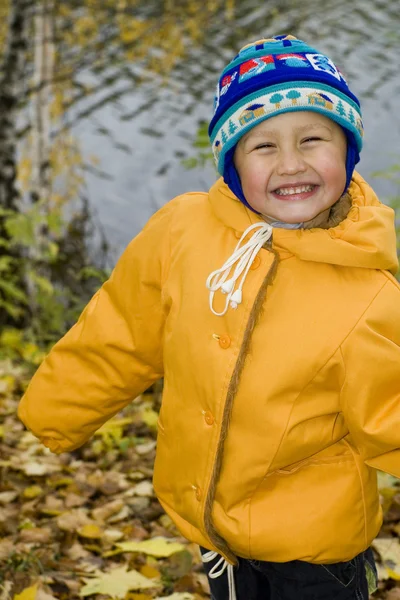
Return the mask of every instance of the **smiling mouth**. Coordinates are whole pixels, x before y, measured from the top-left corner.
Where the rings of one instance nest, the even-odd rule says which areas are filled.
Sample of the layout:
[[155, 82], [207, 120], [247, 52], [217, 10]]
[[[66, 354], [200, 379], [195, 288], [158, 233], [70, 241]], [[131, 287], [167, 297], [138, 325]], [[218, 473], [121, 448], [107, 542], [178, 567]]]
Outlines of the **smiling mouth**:
[[313, 192], [317, 186], [312, 184], [298, 186], [290, 187], [286, 187], [278, 188], [272, 193], [282, 196], [288, 196], [301, 194]]

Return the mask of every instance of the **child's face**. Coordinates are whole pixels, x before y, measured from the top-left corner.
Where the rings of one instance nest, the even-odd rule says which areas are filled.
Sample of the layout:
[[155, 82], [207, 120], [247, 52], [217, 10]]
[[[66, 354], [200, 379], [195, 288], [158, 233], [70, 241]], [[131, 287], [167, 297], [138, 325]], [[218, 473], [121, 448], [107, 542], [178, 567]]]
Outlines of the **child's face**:
[[282, 114], [272, 117], [256, 126], [239, 140], [234, 156], [234, 163], [240, 177], [243, 191], [247, 201], [257, 212], [277, 220], [289, 223], [298, 223], [310, 220], [331, 207], [342, 195], [346, 181], [345, 163], [347, 148], [346, 137], [341, 127], [327, 117], [311, 111], [297, 111]]

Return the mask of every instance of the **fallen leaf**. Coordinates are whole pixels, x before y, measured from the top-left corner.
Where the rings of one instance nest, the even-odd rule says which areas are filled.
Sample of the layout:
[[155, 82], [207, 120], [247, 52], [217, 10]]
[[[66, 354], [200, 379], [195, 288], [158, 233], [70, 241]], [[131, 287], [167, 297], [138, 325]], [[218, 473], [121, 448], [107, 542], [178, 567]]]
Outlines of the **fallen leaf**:
[[49, 594], [43, 590], [41, 589], [39, 589], [36, 596], [35, 600], [57, 600], [54, 596]]
[[381, 558], [382, 566], [386, 571], [389, 577], [396, 580], [400, 580], [400, 544], [398, 538], [376, 538], [372, 543], [373, 548], [377, 550]]
[[154, 494], [154, 490], [152, 485], [151, 482], [146, 480], [139, 483], [133, 488], [134, 491], [134, 495], [144, 497], [152, 497]]
[[6, 491], [1, 493], [0, 494], [0, 503], [5, 505], [10, 503], [14, 501], [18, 496], [18, 492], [14, 491]]
[[77, 560], [86, 558], [90, 556], [90, 553], [85, 549], [77, 542], [75, 542], [71, 547], [66, 550], [66, 555], [72, 560]]
[[[377, 470], [377, 474], [378, 484], [379, 489], [383, 488], [396, 487], [400, 480], [391, 475], [385, 472]], [[398, 487], [397, 490], [398, 492]]]
[[120, 511], [124, 506], [124, 501], [121, 499], [116, 499], [92, 510], [92, 515], [95, 520], [101, 521], [105, 521]]
[[52, 533], [49, 528], [38, 528], [34, 527], [30, 528], [21, 530], [19, 538], [21, 542], [30, 543], [36, 543], [38, 544], [43, 543], [47, 543], [51, 541]]
[[116, 523], [126, 519], [131, 515], [131, 511], [129, 507], [125, 505], [122, 508], [118, 513], [108, 518], [108, 522], [112, 524], [112, 523]]
[[113, 543], [118, 541], [122, 538], [124, 537], [124, 533], [117, 529], [106, 529], [104, 532], [104, 537], [108, 542], [112, 542]]
[[192, 555], [185, 549], [181, 550], [183, 551], [178, 552], [171, 556], [163, 568], [163, 573], [167, 574], [168, 578], [176, 579], [181, 578], [190, 573], [193, 564]]
[[160, 558], [163, 557], [168, 557], [178, 552], [185, 550], [185, 546], [179, 543], [173, 542], [165, 538], [160, 537], [142, 541], [135, 541], [121, 542], [116, 544], [117, 548], [124, 552], [139, 552]]
[[103, 532], [101, 528], [96, 524], [94, 524], [90, 523], [85, 525], [81, 528], [77, 530], [78, 535], [85, 538], [92, 539], [99, 539], [103, 537]]
[[156, 446], [156, 441], [152, 440], [145, 443], [141, 444], [140, 444], [135, 447], [136, 451], [140, 456], [145, 455], [154, 450]]
[[195, 596], [193, 594], [184, 592], [185, 593], [175, 593], [171, 595], [167, 596], [159, 597], [157, 597], [153, 600], [195, 600]]
[[117, 429], [123, 429], [124, 426], [132, 423], [132, 418], [115, 418], [109, 420], [96, 431], [94, 435], [97, 436], [112, 432]]
[[0, 586], [0, 592], [1, 592], [0, 596], [0, 600], [10, 600], [10, 593], [13, 586], [13, 583], [9, 581], [5, 581], [3, 585]]
[[156, 568], [146, 564], [141, 567], [140, 572], [143, 575], [148, 578], [153, 579], [158, 579], [161, 577], [161, 573]]
[[28, 499], [33, 499], [39, 496], [43, 493], [43, 488], [37, 485], [26, 487], [23, 493], [23, 496]]
[[31, 461], [33, 462], [28, 462], [21, 467], [25, 474], [29, 476], [41, 476], [59, 471], [61, 470], [61, 466], [56, 466], [58, 465], [43, 462], [39, 463], [40, 462]]
[[28, 588], [25, 588], [21, 593], [14, 596], [14, 600], [36, 600], [37, 594], [38, 584], [36, 584]]
[[2, 539], [4, 540], [0, 540], [0, 561], [2, 560], [6, 560], [11, 555], [14, 548], [14, 544], [12, 536], [7, 538]]
[[91, 521], [88, 517], [86, 513], [83, 509], [76, 509], [63, 513], [58, 516], [56, 521], [59, 528], [64, 531], [76, 531], [82, 527], [86, 525], [91, 523]]
[[155, 429], [157, 428], [158, 417], [159, 417], [158, 413], [151, 408], [146, 406], [141, 415], [141, 417], [144, 423], [149, 427]]
[[80, 596], [86, 596], [96, 594], [103, 594], [108, 595], [114, 598], [123, 599], [129, 590], [141, 590], [155, 587], [155, 582], [150, 580], [134, 570], [128, 572], [125, 567], [118, 567], [109, 572], [105, 573], [98, 571], [96, 573], [96, 577], [90, 580], [84, 579], [85, 584], [80, 591]]
[[83, 505], [87, 502], [87, 498], [71, 492], [66, 494], [65, 499], [65, 507], [68, 508], [75, 508], [79, 507]]

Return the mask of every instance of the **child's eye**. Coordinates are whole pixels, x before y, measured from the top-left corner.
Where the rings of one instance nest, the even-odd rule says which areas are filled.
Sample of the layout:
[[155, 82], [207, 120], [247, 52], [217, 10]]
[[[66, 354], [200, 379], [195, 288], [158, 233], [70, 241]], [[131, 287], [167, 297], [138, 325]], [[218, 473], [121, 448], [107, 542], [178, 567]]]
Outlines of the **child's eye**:
[[260, 144], [254, 148], [257, 150], [257, 149], [268, 148], [272, 148], [273, 146], [273, 144], [271, 143], [262, 143], [264, 144]]
[[315, 136], [311, 137], [309, 137], [304, 139], [304, 140], [301, 141], [305, 142], [320, 141], [322, 138]]

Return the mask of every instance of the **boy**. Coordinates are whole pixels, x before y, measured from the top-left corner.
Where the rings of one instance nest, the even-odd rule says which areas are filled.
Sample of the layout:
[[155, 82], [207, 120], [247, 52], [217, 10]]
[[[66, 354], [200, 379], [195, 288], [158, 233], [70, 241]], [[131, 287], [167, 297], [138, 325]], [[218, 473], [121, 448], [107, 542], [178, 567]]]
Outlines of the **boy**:
[[376, 571], [370, 546], [383, 523], [375, 469], [400, 477], [400, 287], [393, 276], [398, 269], [393, 210], [381, 204], [368, 184], [354, 170], [362, 145], [363, 125], [358, 101], [331, 60], [293, 36], [280, 36], [247, 45], [222, 73], [209, 130], [220, 178], [207, 193], [190, 193], [174, 199], [157, 212], [127, 248], [110, 277], [88, 305], [75, 326], [54, 347], [34, 377], [20, 405], [19, 416], [53, 452], [69, 451], [83, 444], [99, 426], [160, 377], [164, 377], [164, 396], [159, 418], [154, 488], [162, 505], [184, 535], [201, 546], [214, 600], [258, 600], [367, 599], [369, 590], [376, 589]]

